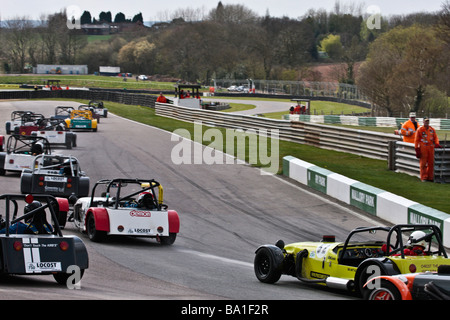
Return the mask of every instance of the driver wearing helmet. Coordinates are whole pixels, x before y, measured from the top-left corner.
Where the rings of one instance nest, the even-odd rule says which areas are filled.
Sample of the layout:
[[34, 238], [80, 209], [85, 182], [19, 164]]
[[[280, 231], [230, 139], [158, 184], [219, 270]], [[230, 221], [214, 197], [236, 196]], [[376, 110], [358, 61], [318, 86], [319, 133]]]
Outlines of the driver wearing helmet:
[[150, 209], [154, 209], [155, 207], [155, 206], [153, 199], [153, 195], [151, 193], [147, 192], [143, 192], [139, 195], [138, 200], [138, 207], [141, 208]]
[[[44, 209], [37, 209], [43, 206], [39, 201], [33, 201], [32, 203], [28, 204], [24, 207], [24, 215], [36, 210], [35, 213], [30, 217], [26, 219], [25, 223], [19, 221], [15, 223], [9, 227], [9, 233], [14, 234], [51, 234], [53, 231], [53, 227], [47, 222], [46, 218], [46, 214]], [[6, 232], [5, 228], [0, 229], [0, 234], [5, 234]]]
[[414, 231], [410, 236], [407, 242], [406, 247], [404, 250], [404, 254], [409, 256], [428, 255], [425, 251], [426, 248], [428, 244], [428, 240], [425, 240], [426, 234], [425, 232], [421, 231]]

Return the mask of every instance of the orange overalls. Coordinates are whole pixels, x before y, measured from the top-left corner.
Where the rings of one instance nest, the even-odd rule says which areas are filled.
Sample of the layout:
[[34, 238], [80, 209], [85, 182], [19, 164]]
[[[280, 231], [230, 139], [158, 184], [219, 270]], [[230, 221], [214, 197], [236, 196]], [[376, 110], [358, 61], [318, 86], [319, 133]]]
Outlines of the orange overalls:
[[427, 180], [434, 181], [434, 153], [435, 145], [439, 145], [439, 141], [435, 129], [430, 126], [429, 125], [427, 129], [425, 126], [422, 126], [416, 131], [415, 144], [416, 151], [419, 147], [420, 151], [420, 178], [422, 181]]
[[410, 120], [409, 120], [405, 122], [401, 128], [401, 134], [403, 138], [403, 142], [411, 143], [415, 143], [415, 135], [416, 131], [419, 126], [417, 122], [415, 124]]

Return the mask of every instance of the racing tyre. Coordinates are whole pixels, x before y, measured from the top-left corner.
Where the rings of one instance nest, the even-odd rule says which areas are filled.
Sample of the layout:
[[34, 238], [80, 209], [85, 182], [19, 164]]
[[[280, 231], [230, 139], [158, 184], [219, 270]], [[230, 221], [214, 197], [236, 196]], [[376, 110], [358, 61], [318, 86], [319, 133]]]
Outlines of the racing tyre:
[[67, 218], [67, 212], [63, 211], [60, 211], [57, 217], [58, 219], [58, 223], [61, 229], [64, 229], [66, 224]]
[[359, 280], [355, 283], [358, 287], [357, 288], [361, 296], [366, 300], [371, 293], [373, 291], [367, 288], [369, 287], [364, 287], [364, 285], [368, 282], [370, 277], [375, 276], [377, 276], [386, 275], [378, 265], [368, 265], [364, 267], [363, 268], [361, 274], [360, 272]]
[[268, 248], [261, 248], [256, 254], [254, 261], [254, 271], [257, 278], [260, 282], [272, 284], [277, 282], [280, 278], [282, 274], [278, 267], [275, 264], [275, 260], [273, 256]]
[[96, 242], [102, 242], [106, 237], [106, 232], [97, 230], [95, 224], [95, 219], [93, 214], [90, 214], [87, 219], [86, 226], [86, 228], [87, 234], [90, 240]]
[[11, 124], [10, 122], [6, 122], [5, 126], [6, 132], [6, 134], [10, 134], [11, 132]]
[[375, 289], [371, 291], [367, 299], [370, 300], [401, 300], [401, 295], [399, 291], [395, 285], [388, 281], [384, 279], [381, 279], [380, 283], [380, 287]]
[[172, 245], [175, 241], [177, 234], [175, 233], [170, 233], [169, 236], [164, 236], [160, 237], [160, 243], [163, 245]]
[[[73, 274], [74, 273], [54, 273], [53, 276], [57, 283], [61, 285], [66, 285], [69, 283], [67, 283], [69, 279]], [[84, 269], [81, 269], [80, 272], [79, 279], [80, 281], [84, 274]]]

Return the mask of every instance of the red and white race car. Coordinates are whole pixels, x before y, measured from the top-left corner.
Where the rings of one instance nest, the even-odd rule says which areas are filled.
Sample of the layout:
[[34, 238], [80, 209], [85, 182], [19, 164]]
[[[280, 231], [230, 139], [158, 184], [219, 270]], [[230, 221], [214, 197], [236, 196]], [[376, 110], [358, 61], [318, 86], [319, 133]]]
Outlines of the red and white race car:
[[[163, 204], [163, 189], [159, 182], [152, 179], [114, 179], [98, 181], [93, 188], [91, 196], [70, 200], [75, 201], [72, 214], [69, 218], [81, 232], [85, 232], [92, 241], [101, 241], [110, 235], [156, 238], [161, 244], [169, 245], [173, 244], [180, 229], [180, 220], [177, 212], [173, 210], [167, 210], [167, 205]], [[95, 195], [96, 191], [101, 193], [100, 197]], [[96, 189], [103, 189], [102, 192]]]

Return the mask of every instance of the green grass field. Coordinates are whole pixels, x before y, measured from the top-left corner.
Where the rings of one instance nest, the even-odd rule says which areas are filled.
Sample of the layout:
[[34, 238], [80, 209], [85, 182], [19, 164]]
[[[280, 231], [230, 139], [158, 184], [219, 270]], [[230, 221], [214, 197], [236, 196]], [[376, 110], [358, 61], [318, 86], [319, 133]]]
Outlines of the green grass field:
[[127, 78], [127, 82], [122, 79], [124, 78], [116, 77], [88, 75], [62, 75], [48, 74], [46, 75], [7, 75], [0, 76], [0, 84], [17, 84], [44, 85], [46, 80], [60, 80], [60, 85], [63, 87], [69, 86], [70, 87], [92, 87], [105, 88], [137, 90], [141, 90], [145, 89], [152, 90], [173, 90], [175, 83], [165, 82], [136, 81], [135, 77]]

